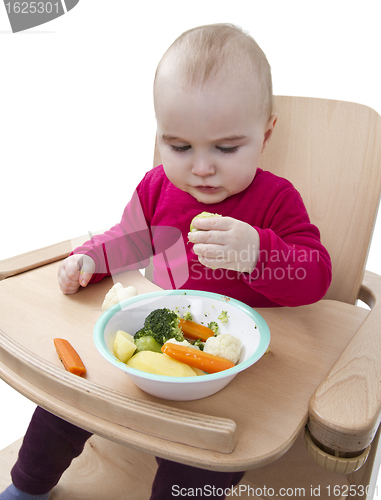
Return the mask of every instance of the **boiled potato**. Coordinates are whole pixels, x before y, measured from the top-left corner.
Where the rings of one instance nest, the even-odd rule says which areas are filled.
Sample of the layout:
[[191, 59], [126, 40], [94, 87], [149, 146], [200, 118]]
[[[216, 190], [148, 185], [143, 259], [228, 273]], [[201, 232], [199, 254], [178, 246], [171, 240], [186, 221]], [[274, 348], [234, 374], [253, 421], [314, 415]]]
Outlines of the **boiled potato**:
[[194, 370], [189, 366], [184, 363], [175, 360], [161, 353], [150, 351], [141, 351], [136, 354], [127, 362], [127, 366], [150, 373], [160, 375], [180, 377], [196, 376]]
[[207, 375], [206, 374], [203, 370], [202, 370], [196, 367], [191, 367], [193, 371], [194, 371], [197, 376]]
[[120, 330], [118, 330], [117, 335], [118, 333], [122, 335], [129, 341], [134, 344], [134, 337], [128, 333], [124, 331]]
[[132, 356], [136, 350], [136, 346], [135, 346], [133, 337], [127, 333], [119, 330], [116, 334], [113, 346], [113, 350], [116, 357], [119, 361], [126, 363]]

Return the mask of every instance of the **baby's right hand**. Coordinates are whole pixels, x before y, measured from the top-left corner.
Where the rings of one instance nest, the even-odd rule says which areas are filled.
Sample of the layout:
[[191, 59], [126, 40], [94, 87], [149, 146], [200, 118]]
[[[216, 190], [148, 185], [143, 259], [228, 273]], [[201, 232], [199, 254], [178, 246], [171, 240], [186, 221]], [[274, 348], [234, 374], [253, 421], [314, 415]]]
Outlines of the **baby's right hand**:
[[58, 280], [61, 291], [65, 294], [73, 294], [77, 292], [80, 286], [86, 287], [95, 270], [95, 261], [90, 257], [83, 254], [75, 254], [70, 256], [63, 261], [61, 263], [58, 270]]

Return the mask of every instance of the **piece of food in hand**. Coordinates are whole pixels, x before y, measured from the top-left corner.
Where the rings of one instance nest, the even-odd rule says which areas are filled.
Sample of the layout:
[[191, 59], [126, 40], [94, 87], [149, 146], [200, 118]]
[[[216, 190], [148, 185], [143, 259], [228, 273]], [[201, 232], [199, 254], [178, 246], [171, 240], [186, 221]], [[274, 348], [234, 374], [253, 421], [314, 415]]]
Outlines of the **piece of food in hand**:
[[179, 321], [179, 326], [182, 331], [184, 336], [193, 340], [201, 339], [204, 342], [210, 337], [215, 335], [213, 330], [205, 326], [200, 324], [193, 321], [187, 320], [180, 318]]
[[114, 354], [119, 361], [126, 363], [133, 355], [138, 347], [134, 343], [133, 337], [127, 333], [119, 329], [116, 334], [113, 345], [113, 350]]
[[186, 377], [195, 376], [194, 370], [186, 364], [173, 359], [158, 352], [146, 351], [136, 353], [127, 363], [127, 366], [150, 373], [160, 375], [180, 377]]
[[193, 225], [194, 220], [198, 218], [215, 217], [221, 217], [221, 215], [219, 214], [207, 212], [202, 212], [192, 219], [190, 226], [190, 232], [200, 231], [198, 230], [200, 229], [195, 228]]
[[183, 346], [170, 343], [165, 343], [162, 347], [162, 352], [173, 359], [189, 365], [189, 366], [198, 368], [210, 374], [215, 373], [234, 367], [234, 363], [226, 359], [188, 347]]
[[241, 349], [242, 344], [240, 339], [229, 334], [223, 334], [208, 338], [204, 346], [204, 352], [218, 356], [228, 360], [235, 364], [239, 361]]
[[86, 373], [86, 369], [79, 355], [68, 341], [64, 339], [59, 338], [55, 338], [53, 341], [58, 355], [66, 370], [76, 375], [82, 375]]
[[131, 286], [125, 287], [120, 283], [116, 283], [109, 291], [106, 295], [102, 305], [102, 310], [106, 310], [118, 303], [124, 300], [132, 297], [137, 295], [137, 291], [135, 287]]

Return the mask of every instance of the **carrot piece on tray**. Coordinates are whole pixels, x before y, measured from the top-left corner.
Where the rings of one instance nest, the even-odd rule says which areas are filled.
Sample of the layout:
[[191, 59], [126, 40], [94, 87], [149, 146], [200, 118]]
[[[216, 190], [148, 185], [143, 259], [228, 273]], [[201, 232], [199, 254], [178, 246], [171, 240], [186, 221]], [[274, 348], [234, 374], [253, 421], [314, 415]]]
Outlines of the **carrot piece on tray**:
[[185, 320], [181, 318], [179, 320], [179, 326], [183, 333], [185, 337], [195, 340], [200, 339], [204, 342], [210, 337], [214, 336], [215, 332], [211, 329], [205, 326], [190, 320]]
[[198, 368], [210, 374], [225, 370], [234, 367], [234, 363], [224, 358], [219, 357], [194, 348], [167, 342], [161, 348], [162, 352], [172, 358], [194, 367]]
[[59, 357], [63, 364], [66, 370], [73, 374], [80, 375], [84, 374], [87, 371], [79, 355], [68, 341], [64, 339], [58, 338], [53, 339], [55, 347]]

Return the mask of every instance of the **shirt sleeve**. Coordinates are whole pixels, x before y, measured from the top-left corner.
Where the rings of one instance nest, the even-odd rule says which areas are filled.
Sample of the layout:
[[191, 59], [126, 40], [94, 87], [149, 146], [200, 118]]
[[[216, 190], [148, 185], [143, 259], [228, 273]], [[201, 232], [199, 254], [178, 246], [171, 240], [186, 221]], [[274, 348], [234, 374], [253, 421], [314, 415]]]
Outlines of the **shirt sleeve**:
[[82, 245], [76, 248], [72, 253], [79, 254], [85, 254], [91, 257], [95, 263], [95, 271], [89, 283], [99, 282], [103, 277], [130, 270], [142, 269], [148, 266], [149, 260], [153, 253], [151, 239], [151, 234], [145, 218], [140, 198], [136, 189], [125, 209], [120, 222], [104, 233], [93, 237]]
[[320, 241], [320, 234], [318, 228], [310, 222], [306, 209], [298, 191], [293, 188], [288, 188], [280, 193], [272, 205], [266, 227], [262, 228], [255, 227], [259, 234], [260, 242], [259, 256], [256, 267], [251, 274], [245, 273], [244, 280], [253, 289], [280, 305], [287, 306], [296, 306], [314, 303], [321, 299], [327, 291], [332, 279], [332, 269], [331, 262], [328, 252]]

